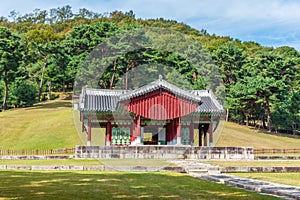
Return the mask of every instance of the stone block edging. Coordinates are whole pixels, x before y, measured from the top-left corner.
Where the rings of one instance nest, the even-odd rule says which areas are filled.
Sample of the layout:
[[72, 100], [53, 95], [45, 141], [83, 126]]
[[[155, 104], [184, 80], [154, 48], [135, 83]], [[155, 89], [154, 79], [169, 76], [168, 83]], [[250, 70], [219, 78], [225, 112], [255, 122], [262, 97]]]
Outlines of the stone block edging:
[[222, 169], [221, 167], [221, 172], [224, 173], [230, 173], [247, 172], [252, 172], [250, 173], [257, 172], [272, 172], [279, 173], [288, 172], [286, 173], [293, 172], [300, 172], [300, 167], [223, 167]]
[[13, 156], [0, 156], [0, 160], [60, 160], [71, 159], [75, 157], [73, 155], [69, 156], [46, 156], [30, 155], [15, 155]]
[[257, 160], [300, 160], [300, 156], [254, 156], [254, 159]]
[[186, 173], [185, 169], [181, 167], [173, 166], [158, 167], [150, 166], [105, 166], [101, 165], [97, 166], [79, 166], [81, 165], [76, 166], [70, 165], [71, 166], [65, 165], [67, 166], [61, 165], [31, 165], [33, 166], [27, 165], [0, 165], [0, 170], [20, 170], [41, 171], [117, 171], [138, 172], [155, 172], [153, 171], [162, 172], [173, 172]]

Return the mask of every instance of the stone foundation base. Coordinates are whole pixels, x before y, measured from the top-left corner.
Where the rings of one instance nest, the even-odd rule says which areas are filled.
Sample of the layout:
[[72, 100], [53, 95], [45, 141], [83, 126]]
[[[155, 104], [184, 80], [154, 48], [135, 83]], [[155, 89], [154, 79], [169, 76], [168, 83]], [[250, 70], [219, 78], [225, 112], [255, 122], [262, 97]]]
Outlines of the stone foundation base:
[[207, 159], [226, 160], [254, 160], [254, 152], [253, 147], [197, 147], [173, 145], [172, 146], [168, 145], [164, 146], [160, 145], [144, 145], [142, 146], [81, 146], [77, 146], [75, 150], [75, 159], [110, 159], [114, 158], [143, 159], [202, 159], [209, 160]]

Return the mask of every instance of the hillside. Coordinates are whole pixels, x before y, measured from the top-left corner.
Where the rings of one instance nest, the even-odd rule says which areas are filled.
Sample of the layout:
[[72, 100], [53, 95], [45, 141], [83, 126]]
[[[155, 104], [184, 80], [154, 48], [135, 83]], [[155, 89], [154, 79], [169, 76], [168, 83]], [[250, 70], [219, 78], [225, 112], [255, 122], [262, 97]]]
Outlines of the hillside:
[[0, 124], [3, 125], [0, 130], [0, 149], [52, 149], [68, 147], [73, 147], [82, 144], [77, 134], [74, 124], [70, 100], [55, 100], [55, 101], [37, 104], [35, 106], [26, 108], [11, 110], [0, 113]]
[[[62, 99], [38, 104], [32, 107], [11, 110], [0, 113], [0, 124], [3, 125], [0, 130], [0, 149], [52, 149], [70, 147], [82, 144], [76, 131], [74, 124], [71, 105], [71, 101]], [[300, 144], [300, 139], [291, 138], [267, 134], [251, 129], [245, 126], [238, 125], [234, 123], [225, 123], [224, 129], [216, 146], [252, 146], [256, 148], [299, 148]]]
[[222, 133], [216, 145], [217, 146], [248, 146], [256, 148], [300, 148], [300, 138], [290, 138], [285, 136], [265, 133], [243, 125], [239, 125], [235, 123], [226, 122], [223, 129]]

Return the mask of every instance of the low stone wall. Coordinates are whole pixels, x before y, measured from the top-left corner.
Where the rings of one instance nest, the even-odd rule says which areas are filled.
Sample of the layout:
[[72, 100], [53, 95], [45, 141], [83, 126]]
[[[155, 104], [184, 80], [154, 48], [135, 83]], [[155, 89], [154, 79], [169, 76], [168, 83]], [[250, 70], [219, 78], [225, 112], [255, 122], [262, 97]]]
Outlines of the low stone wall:
[[300, 156], [255, 156], [255, 160], [300, 160]]
[[32, 156], [24, 155], [26, 156], [22, 155], [18, 155], [20, 156], [14, 155], [16, 156], [0, 156], [0, 159], [3, 160], [53, 160], [70, 159], [74, 157], [75, 156], [36, 156], [30, 155]]
[[92, 166], [83, 166], [77, 165], [79, 166], [58, 165], [6, 165], [0, 165], [0, 170], [22, 170], [43, 171], [123, 171], [134, 172], [132, 171], [139, 172], [173, 172], [186, 173], [185, 169], [181, 167], [173, 166], [158, 167], [150, 166], [105, 166], [101, 165], [97, 166], [98, 165]]
[[277, 173], [290, 172], [300, 172], [300, 167], [225, 167], [221, 169], [222, 174], [223, 173], [230, 173], [247, 172], [273, 172]]
[[252, 147], [200, 147], [182, 146], [178, 146], [144, 145], [142, 146], [77, 146], [75, 150], [75, 159], [103, 159], [120, 158], [149, 159], [202, 159], [206, 160], [210, 159], [223, 160], [254, 160], [254, 151]]

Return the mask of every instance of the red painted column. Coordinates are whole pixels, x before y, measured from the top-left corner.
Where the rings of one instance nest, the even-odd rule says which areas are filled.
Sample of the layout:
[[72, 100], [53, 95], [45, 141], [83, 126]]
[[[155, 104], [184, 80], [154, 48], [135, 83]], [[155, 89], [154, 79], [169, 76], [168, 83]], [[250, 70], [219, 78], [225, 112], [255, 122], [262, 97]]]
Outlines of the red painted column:
[[133, 142], [133, 144], [140, 144], [141, 142], [141, 119], [139, 115], [134, 119], [134, 122], [132, 128], [132, 133], [131, 142]]
[[169, 140], [169, 144], [172, 144], [173, 134], [173, 120], [170, 120], [169, 127], [168, 131], [169, 129], [169, 138], [168, 136]]
[[170, 125], [168, 122], [166, 125], [166, 144], [168, 144], [170, 140]]
[[109, 120], [106, 125], [106, 146], [110, 146], [111, 144], [112, 129], [111, 123]]
[[91, 123], [89, 119], [88, 124], [88, 129], [87, 142], [87, 146], [91, 146]]
[[136, 137], [140, 138], [139, 139], [139, 143], [140, 143], [141, 131], [141, 118], [138, 114], [137, 118], [136, 131]]
[[209, 126], [209, 146], [212, 147], [213, 145], [213, 123], [211, 119]]
[[175, 123], [176, 137], [177, 140], [176, 143], [178, 145], [182, 144], [181, 143], [181, 126], [180, 122], [181, 124], [179, 116], [177, 119], [176, 117]]
[[194, 145], [194, 124], [192, 120], [191, 123], [189, 127], [190, 137], [190, 143], [192, 143], [193, 145], [191, 146], [195, 146]]
[[198, 125], [199, 135], [199, 146], [203, 146], [202, 137], [202, 131], [204, 130], [202, 126], [204, 126], [200, 124]]
[[[131, 123], [130, 130], [130, 143], [132, 143], [134, 139], [134, 133], [135, 123]], [[135, 121], [136, 120], [132, 121], [135, 122]]]
[[204, 136], [204, 140], [203, 138], [204, 142], [204, 146], [208, 146], [207, 141], [207, 133], [209, 128], [209, 124], [204, 124], [203, 132]]
[[167, 114], [167, 118], [170, 119], [171, 113], [172, 112], [171, 109], [172, 111], [171, 102], [171, 98], [168, 93], [167, 96], [168, 94], [167, 99], [167, 112], [166, 110]]

